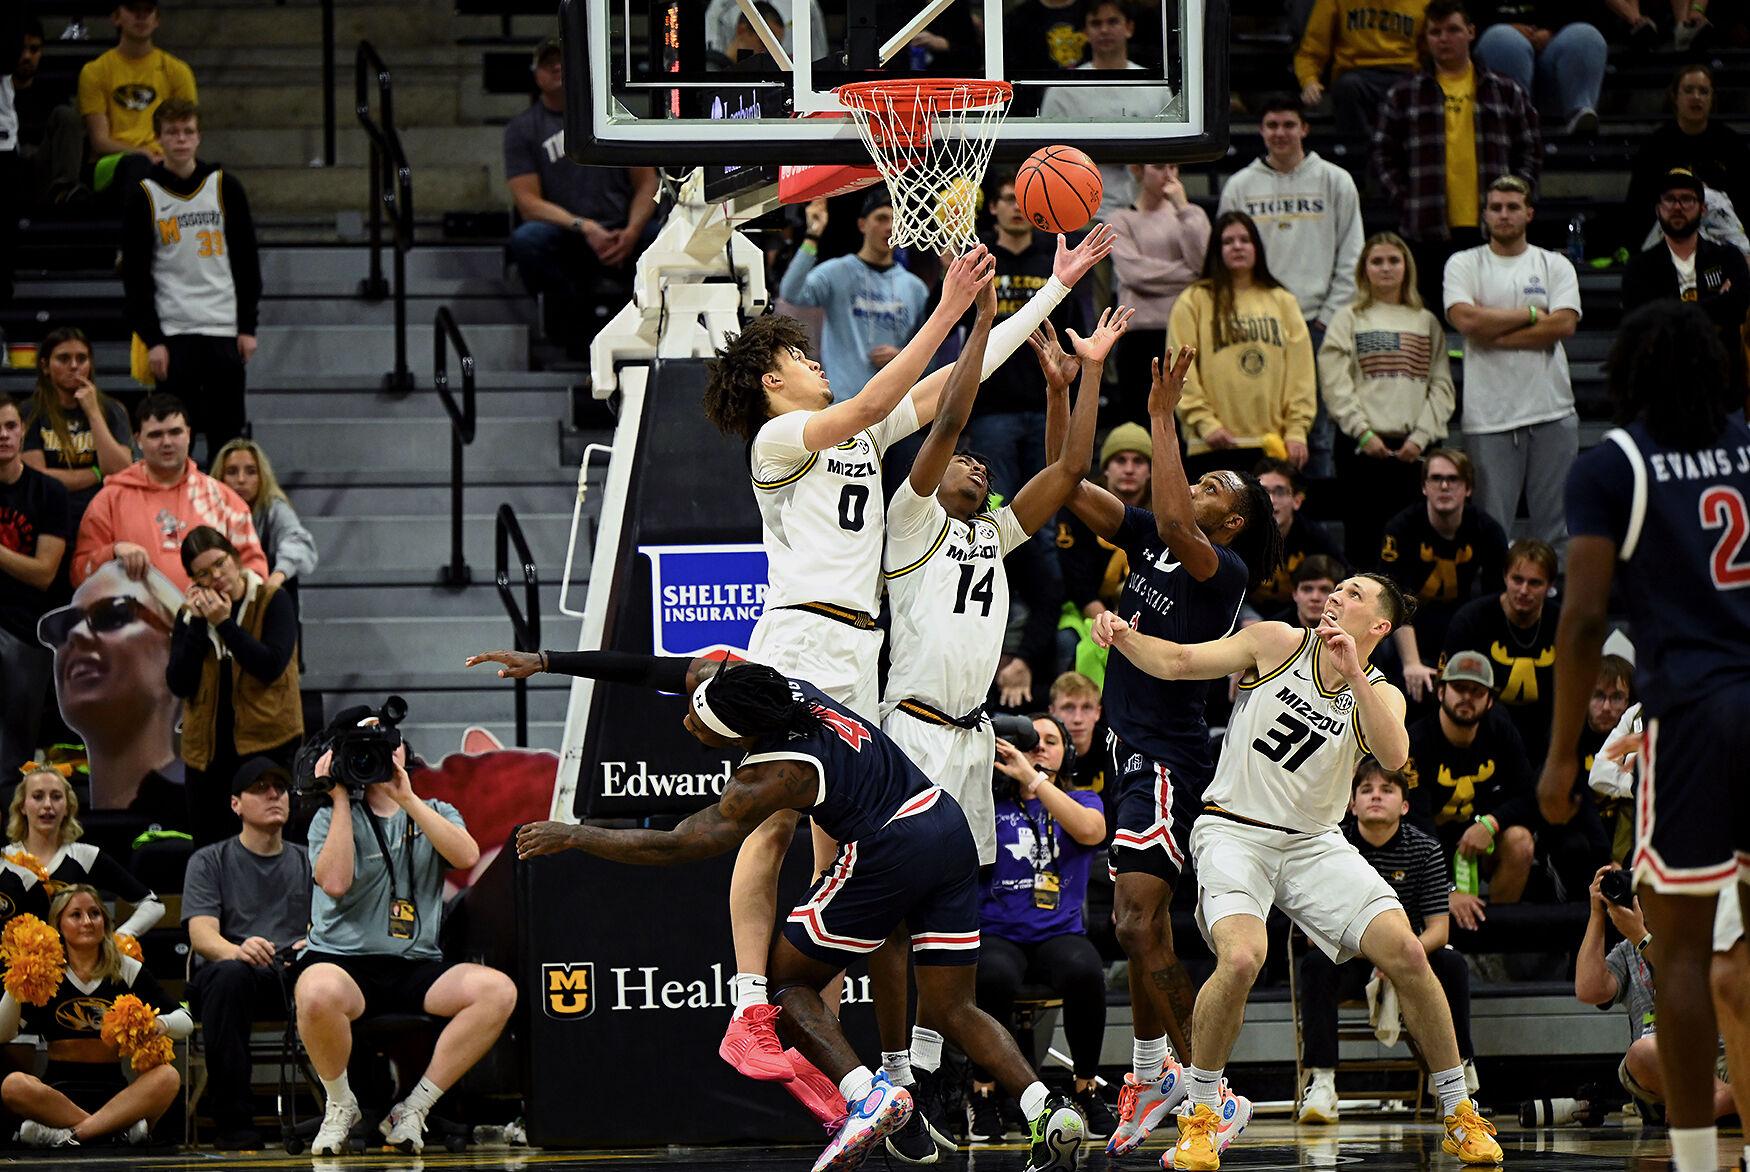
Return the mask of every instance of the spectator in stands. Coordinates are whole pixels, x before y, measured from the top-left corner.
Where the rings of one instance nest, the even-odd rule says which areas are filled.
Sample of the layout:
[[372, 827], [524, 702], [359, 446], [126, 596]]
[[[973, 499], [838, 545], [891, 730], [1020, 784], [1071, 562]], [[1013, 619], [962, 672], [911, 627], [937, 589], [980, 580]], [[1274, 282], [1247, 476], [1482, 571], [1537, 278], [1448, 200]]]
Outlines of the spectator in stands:
[[1592, 135], [1598, 128], [1597, 104], [1605, 73], [1608, 45], [1598, 27], [1582, 20], [1570, 20], [1564, 7], [1550, 0], [1492, 0], [1482, 33], [1475, 43], [1474, 56], [1479, 65], [1514, 81], [1520, 89], [1535, 96], [1541, 108], [1555, 112], [1567, 135]]
[[159, 104], [152, 117], [164, 158], [123, 196], [123, 273], [129, 325], [147, 349], [148, 381], [189, 405], [204, 434], [208, 457], [245, 430], [245, 368], [255, 352], [262, 279], [254, 229], [247, 198], [238, 179], [213, 164], [198, 161], [200, 111], [191, 99], [173, 98]]
[[[1703, 63], [1680, 66], [1668, 90], [1675, 116], [1655, 129], [1633, 158], [1621, 241], [1634, 253], [1646, 246], [1648, 234], [1658, 226], [1650, 218], [1667, 186], [1672, 169], [1690, 170], [1717, 197], [1723, 194], [1739, 220], [1750, 215], [1750, 150], [1741, 134], [1723, 121], [1713, 119], [1716, 83], [1711, 69]], [[1701, 234], [1708, 235], [1708, 226], [1704, 221]]]
[[[1271, 271], [1298, 300], [1315, 356], [1331, 320], [1356, 297], [1355, 272], [1364, 237], [1358, 192], [1349, 172], [1303, 149], [1309, 127], [1296, 96], [1281, 94], [1268, 97], [1262, 102], [1261, 129], [1267, 153], [1230, 178], [1221, 191], [1220, 212], [1242, 211], [1251, 216], [1268, 243]], [[1309, 437], [1308, 474], [1317, 480], [1333, 477], [1332, 454], [1334, 429], [1322, 401]]]
[[[1160, 117], [1172, 96], [1163, 87], [1140, 85], [1115, 87], [1053, 87], [1045, 90], [1039, 108], [1039, 117], [1083, 121], [1117, 121]], [[1128, 6], [1119, 0], [1092, 0], [1084, 5], [1083, 33], [1091, 58], [1075, 67], [1077, 71], [1144, 70], [1143, 66], [1129, 59], [1129, 45], [1136, 31]], [[1125, 165], [1097, 159], [1103, 182], [1102, 201], [1094, 217], [1107, 221], [1134, 202], [1130, 171]]]
[[1288, 606], [1276, 614], [1267, 617], [1272, 620], [1307, 629], [1314, 629], [1321, 624], [1326, 602], [1338, 583], [1346, 576], [1342, 563], [1333, 557], [1320, 554], [1312, 554], [1303, 558], [1291, 573], [1292, 595]]
[[195, 525], [209, 525], [219, 530], [239, 550], [243, 565], [265, 578], [269, 571], [248, 507], [229, 487], [200, 471], [188, 456], [191, 435], [187, 410], [175, 396], [154, 391], [138, 407], [135, 441], [144, 457], [107, 481], [89, 506], [80, 526], [71, 575], [75, 587], [110, 559], [122, 561], [129, 575], [139, 579], [149, 565], [167, 576], [181, 593], [191, 584], [179, 555], [184, 535]]
[[[1413, 821], [1439, 838], [1445, 857], [1474, 860], [1489, 883], [1489, 903], [1518, 903], [1529, 878], [1536, 848], [1531, 825], [1539, 821], [1530, 763], [1512, 721], [1494, 709], [1494, 673], [1486, 657], [1471, 650], [1449, 657], [1439, 680], [1439, 711], [1415, 721], [1409, 728], [1410, 758], [1404, 769]], [[1472, 931], [1484, 917], [1481, 896], [1454, 892], [1450, 909], [1460, 927]]]
[[[1004, 39], [1004, 62], [1012, 78], [1030, 78], [1060, 70], [1075, 69], [1086, 57], [1088, 48], [1085, 27], [1086, 0], [1024, 0], [1006, 12], [1001, 33]], [[1011, 113], [1027, 115], [1038, 111], [1043, 91], [1033, 86], [1017, 86]]]
[[[1108, 835], [1100, 795], [1072, 787], [1076, 757], [1066, 728], [1055, 718], [1041, 713], [1031, 718], [1040, 741], [1027, 755], [1005, 740], [997, 740], [996, 793], [997, 858], [983, 890], [977, 1004], [999, 1022], [1012, 1022], [1016, 996], [1025, 982], [1047, 985], [1063, 1000], [1063, 1022], [1074, 1074], [1074, 1100], [1087, 1119], [1089, 1139], [1110, 1135], [1117, 1124], [1096, 1083], [1106, 1016], [1104, 965], [1094, 944], [1083, 931], [1082, 912], [1090, 873]], [[989, 1072], [975, 1066], [970, 1139], [974, 1142], [1000, 1141], [1004, 1136], [995, 1083]]]
[[124, 1076], [115, 1046], [101, 1037], [102, 1018], [119, 997], [132, 994], [156, 1012], [156, 1036], [182, 1039], [192, 1032], [192, 1018], [139, 962], [120, 953], [112, 937], [112, 922], [97, 890], [83, 883], [60, 890], [50, 906], [50, 924], [60, 933], [67, 964], [60, 986], [45, 1006], [22, 1005], [8, 992], [0, 1001], [0, 1042], [12, 1040], [23, 1027], [47, 1039], [48, 1066], [42, 1078], [16, 1071], [0, 1082], [0, 1097], [10, 1111], [24, 1119], [17, 1137], [28, 1146], [58, 1148], [86, 1143], [103, 1136], [121, 1133], [129, 1144], [146, 1144], [153, 1126], [177, 1098], [182, 1082], [172, 1062], [140, 1071], [131, 1082]]
[[827, 199], [812, 200], [805, 209], [805, 238], [782, 278], [779, 296], [793, 305], [824, 310], [820, 361], [836, 380], [832, 390], [835, 402], [855, 396], [914, 336], [925, 315], [929, 294], [922, 280], [897, 262], [891, 243], [894, 225], [893, 203], [884, 185], [878, 185], [865, 194], [857, 224], [863, 243], [857, 252], [817, 263], [820, 239], [829, 222]]
[[1411, 701], [1420, 702], [1432, 689], [1448, 622], [1459, 607], [1478, 593], [1493, 594], [1501, 588], [1508, 544], [1500, 524], [1469, 504], [1475, 485], [1475, 471], [1468, 457], [1460, 450], [1440, 448], [1424, 457], [1422, 484], [1425, 502], [1408, 507], [1387, 523], [1378, 554], [1378, 568], [1419, 600], [1414, 623], [1394, 632], [1394, 645], [1400, 657], [1406, 688]]
[[[1343, 835], [1393, 888], [1446, 996], [1469, 1092], [1474, 1095], [1478, 1087], [1470, 1029], [1469, 971], [1463, 956], [1449, 947], [1449, 895], [1453, 885], [1445, 854], [1436, 838], [1404, 820], [1410, 808], [1403, 775], [1386, 770], [1370, 755], [1357, 766], [1350, 805], [1353, 820], [1343, 823]], [[1363, 957], [1336, 964], [1321, 949], [1309, 946], [1302, 964], [1301, 1024], [1304, 1062], [1311, 1076], [1298, 1119], [1302, 1124], [1329, 1124], [1338, 1122], [1338, 1101], [1335, 1080], [1338, 1053], [1338, 1014], [1340, 1001], [1358, 998], [1379, 971]]]
[[1385, 522], [1416, 499], [1422, 453], [1447, 437], [1456, 401], [1444, 329], [1439, 318], [1422, 305], [1412, 250], [1396, 233], [1381, 233], [1369, 239], [1357, 266], [1357, 300], [1336, 313], [1318, 353], [1321, 390], [1340, 434], [1335, 450], [1335, 467], [1345, 490], [1345, 544], [1351, 561], [1365, 566], [1376, 556]]
[[270, 570], [266, 583], [293, 591], [301, 578], [314, 571], [319, 561], [314, 539], [299, 517], [279, 483], [266, 452], [252, 440], [240, 438], [227, 443], [214, 458], [211, 475], [231, 488], [248, 506]]
[[[1673, 18], [1671, 47], [1679, 54], [1689, 53], [1692, 49], [1699, 51], [1710, 46], [1715, 27], [1706, 17], [1707, 0], [1670, 0]], [[1644, 13], [1640, 0], [1606, 0], [1606, 7], [1621, 19], [1628, 33], [1628, 42], [1631, 49], [1644, 52], [1654, 49], [1660, 41], [1660, 22]]]
[[[747, 17], [736, 10], [732, 38], [720, 51], [708, 47], [706, 68], [749, 68], [753, 63], [752, 58], [769, 54], [763, 41]], [[756, 6], [756, 12], [762, 17], [782, 45], [788, 43], [787, 23], [772, 4], [763, 0]]]
[[[1065, 615], [1059, 626], [1071, 636], [1076, 670], [1100, 685], [1107, 654], [1087, 636], [1093, 618], [1117, 603], [1128, 575], [1128, 560], [1124, 551], [1107, 543], [1067, 508], [1059, 512], [1056, 541], [1060, 570], [1066, 595]], [[1147, 427], [1128, 421], [1112, 429], [1101, 446], [1100, 462], [1102, 484], [1128, 507], [1147, 508], [1152, 462], [1152, 440]]]
[[[1634, 828], [1632, 755], [1630, 769], [1623, 770], [1621, 753], [1612, 761], [1609, 742], [1627, 717], [1626, 735], [1641, 731], [1633, 726], [1640, 709], [1633, 690], [1634, 665], [1627, 658], [1606, 652], [1600, 659], [1599, 672], [1588, 707], [1588, 722], [1581, 739], [1578, 757], [1606, 838], [1610, 844], [1610, 858], [1619, 863], [1626, 863], [1634, 846]], [[1621, 780], [1620, 788], [1594, 783], [1603, 776]]]
[[24, 426], [19, 403], [0, 391], [0, 776], [11, 776], [32, 756], [39, 745], [39, 719], [51, 676], [52, 660], [35, 641], [36, 624], [52, 606], [54, 585], [71, 536], [66, 489], [49, 476], [28, 466], [21, 457]]
[[[1065, 728], [1073, 753], [1066, 753], [1066, 761], [1071, 763], [1069, 783], [1077, 790], [1098, 794], [1108, 830], [1102, 848], [1108, 847], [1116, 821], [1117, 786], [1108, 786], [1106, 740], [1100, 686], [1095, 680], [1077, 671], [1065, 671], [1054, 681], [1050, 693], [1049, 714]], [[1107, 963], [1125, 958], [1115, 934], [1113, 877], [1107, 868], [1097, 865], [1090, 869], [1088, 890], [1083, 909], [1083, 928]]]
[[1130, 328], [1118, 343], [1116, 369], [1118, 402], [1113, 416], [1120, 421], [1147, 426], [1146, 394], [1150, 381], [1150, 362], [1166, 353], [1167, 327], [1178, 296], [1200, 276], [1208, 246], [1211, 225], [1206, 212], [1188, 199], [1176, 164], [1131, 165], [1134, 195], [1132, 206], [1116, 210], [1108, 219], [1114, 230], [1112, 261], [1118, 289], [1117, 303], [1136, 308]]
[[[429, 803], [415, 794], [405, 767], [405, 744], [395, 749], [395, 776], [354, 796], [343, 783], [331, 788], [331, 804], [317, 810], [308, 838], [317, 890], [313, 896], [308, 947], [295, 991], [298, 1031], [327, 1095], [326, 1115], [310, 1150], [316, 1156], [340, 1154], [361, 1114], [347, 1077], [352, 1022], [365, 1014], [415, 1010], [450, 1019], [439, 1035], [425, 1072], [409, 1096], [394, 1106], [381, 1125], [388, 1144], [411, 1154], [422, 1150], [426, 1117], [440, 1096], [492, 1048], [515, 1006], [518, 988], [504, 973], [478, 964], [445, 962], [438, 942], [445, 868], [473, 868], [481, 853], [455, 808], [442, 800]], [[330, 732], [353, 727], [373, 713], [355, 707], [342, 712], [329, 725]], [[327, 754], [315, 766], [316, 777], [328, 777]]]
[[121, 898], [134, 906], [132, 914], [115, 932], [136, 939], [160, 922], [167, 908], [157, 895], [118, 860], [94, 844], [82, 841], [84, 830], [78, 818], [80, 803], [71, 782], [52, 766], [42, 766], [27, 772], [15, 789], [7, 810], [5, 858], [29, 871], [47, 873], [46, 883], [56, 892], [78, 884], [89, 884], [108, 896]]
[[77, 190], [88, 196], [90, 191], [77, 186], [85, 151], [85, 131], [73, 101], [74, 87], [60, 78], [44, 77], [40, 71], [45, 36], [40, 20], [33, 16], [24, 19], [20, 57], [9, 78], [0, 78], [0, 89], [9, 89], [16, 126], [16, 163], [20, 172], [7, 183], [14, 188], [8, 194], [16, 211], [31, 206], [44, 207], [73, 198]]
[[285, 969], [292, 964], [309, 920], [313, 884], [310, 860], [304, 846], [284, 842], [283, 831], [290, 812], [291, 773], [266, 757], [254, 757], [243, 763], [232, 780], [230, 806], [241, 822], [240, 835], [198, 849], [188, 861], [182, 900], [183, 917], [196, 958], [188, 986], [201, 1023], [209, 1075], [206, 1105], [216, 1124], [215, 1147], [225, 1151], [260, 1148], [262, 1137], [251, 1128], [254, 1112], [248, 1044], [254, 1020], [278, 1020], [291, 1012]]
[[1322, 81], [1328, 66], [1337, 137], [1342, 144], [1365, 147], [1385, 95], [1402, 76], [1420, 69], [1421, 24], [1426, 0], [1389, 0], [1364, 4], [1356, 0], [1315, 0], [1295, 54], [1294, 65], [1302, 102], [1308, 107], [1319, 105], [1327, 90]]
[[[1248, 600], [1253, 610], [1263, 616], [1294, 602], [1293, 572], [1307, 557], [1318, 556], [1330, 558], [1340, 566], [1344, 560], [1336, 542], [1321, 523], [1299, 516], [1307, 498], [1307, 483], [1300, 470], [1287, 460], [1265, 459], [1251, 469], [1270, 495], [1274, 519], [1285, 543], [1283, 560], [1274, 576], [1260, 583], [1250, 594]], [[1339, 573], [1335, 580], [1340, 581], [1344, 575]]]
[[1451, 324], [1464, 335], [1464, 433], [1477, 473], [1477, 499], [1482, 510], [1508, 527], [1515, 521], [1522, 492], [1528, 505], [1532, 533], [1560, 550], [1567, 544], [1562, 495], [1568, 470], [1578, 452], [1578, 419], [1563, 340], [1575, 334], [1582, 313], [1577, 277], [1572, 261], [1558, 252], [1530, 245], [1525, 234], [1533, 214], [1531, 188], [1517, 176], [1503, 176], [1490, 184], [1485, 212], [1489, 242], [1456, 255], [1447, 263], [1443, 298]]
[[97, 162], [93, 187], [101, 192], [116, 184], [124, 194], [166, 157], [157, 139], [152, 115], [160, 103], [173, 98], [199, 101], [195, 81], [188, 64], [155, 46], [152, 39], [160, 24], [157, 0], [129, 0], [116, 6], [109, 17], [121, 36], [118, 44], [81, 68], [78, 85], [78, 110], [84, 120], [91, 158]]
[[1441, 305], [1442, 281], [1448, 257], [1475, 242], [1484, 190], [1501, 175], [1516, 175], [1534, 186], [1541, 172], [1542, 145], [1537, 113], [1525, 91], [1506, 77], [1473, 65], [1469, 50], [1477, 34], [1462, 0], [1432, 0], [1424, 11], [1423, 33], [1432, 67], [1397, 82], [1386, 95], [1373, 136], [1373, 168], [1401, 215], [1399, 232], [1414, 249], [1424, 305]]
[[195, 843], [200, 846], [233, 836], [237, 829], [235, 813], [226, 811], [224, 799], [243, 760], [262, 755], [289, 769], [304, 732], [296, 657], [297, 619], [290, 595], [243, 565], [237, 548], [217, 530], [204, 525], [193, 528], [182, 543], [180, 557], [192, 583], [174, 632], [167, 675], [172, 692], [184, 698], [181, 745]]
[[1555, 673], [1555, 634], [1560, 615], [1560, 602], [1549, 598], [1558, 572], [1554, 548], [1537, 538], [1524, 538], [1513, 543], [1507, 550], [1503, 589], [1498, 597], [1481, 597], [1461, 606], [1449, 622], [1443, 641], [1445, 659], [1465, 650], [1475, 650], [1487, 656], [1500, 683], [1494, 697], [1512, 719], [1531, 760], [1542, 761], [1548, 746]]
[[567, 338], [571, 316], [568, 301], [588, 293], [602, 278], [629, 279], [635, 258], [648, 243], [647, 231], [656, 208], [657, 175], [653, 168], [586, 168], [565, 157], [564, 100], [561, 45], [555, 36], [539, 43], [532, 62], [539, 98], [507, 124], [504, 137], [506, 183], [522, 222], [512, 233], [509, 253], [527, 291], [545, 299], [543, 327], [548, 337]]
[[[735, 0], [710, 0], [704, 14], [706, 48], [727, 55], [745, 21]], [[827, 22], [818, 0], [811, 0], [811, 60], [819, 60], [829, 53]], [[792, 25], [793, 0], [762, 0], [761, 8], [770, 7], [775, 9], [782, 24], [775, 28], [786, 51], [794, 57]]]
[[[125, 408], [94, 385], [91, 343], [82, 329], [69, 326], [50, 331], [38, 345], [36, 389], [27, 414], [23, 461], [59, 482], [69, 493], [69, 521], [74, 533], [106, 476], [116, 475], [132, 465], [131, 433]], [[67, 557], [59, 578], [66, 582], [72, 558]]]
[[1197, 349], [1178, 410], [1187, 436], [1186, 475], [1193, 482], [1207, 472], [1225, 469], [1245, 472], [1264, 456], [1285, 457], [1299, 468], [1308, 460], [1307, 438], [1317, 404], [1312, 348], [1297, 299], [1271, 272], [1257, 225], [1247, 213], [1230, 211], [1217, 216], [1200, 281], [1188, 288], [1175, 305], [1169, 326], [1168, 353], [1187, 345]]

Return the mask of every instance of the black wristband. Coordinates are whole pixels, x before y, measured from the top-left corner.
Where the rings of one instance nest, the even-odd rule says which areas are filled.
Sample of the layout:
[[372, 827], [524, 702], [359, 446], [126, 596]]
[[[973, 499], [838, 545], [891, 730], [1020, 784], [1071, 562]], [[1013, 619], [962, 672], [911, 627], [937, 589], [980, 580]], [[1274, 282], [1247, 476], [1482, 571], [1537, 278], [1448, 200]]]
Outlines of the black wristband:
[[571, 652], [546, 651], [547, 672], [649, 687], [672, 693], [683, 694], [687, 693], [687, 675], [692, 659], [679, 657], [662, 657], [614, 651], [593, 651]]

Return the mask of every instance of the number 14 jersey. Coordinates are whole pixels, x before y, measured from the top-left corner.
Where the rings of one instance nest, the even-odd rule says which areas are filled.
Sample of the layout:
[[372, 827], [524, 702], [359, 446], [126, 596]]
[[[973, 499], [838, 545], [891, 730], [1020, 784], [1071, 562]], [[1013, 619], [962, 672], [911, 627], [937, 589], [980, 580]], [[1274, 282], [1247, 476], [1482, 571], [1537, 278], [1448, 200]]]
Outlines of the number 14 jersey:
[[[1241, 819], [1314, 835], [1337, 827], [1348, 808], [1354, 768], [1369, 751], [1362, 733], [1353, 694], [1347, 685], [1326, 692], [1318, 676], [1325, 654], [1322, 641], [1307, 629], [1294, 656], [1268, 675], [1241, 684], [1214, 778], [1205, 795], [1205, 802]], [[1377, 667], [1368, 668], [1369, 685], [1385, 677]]]

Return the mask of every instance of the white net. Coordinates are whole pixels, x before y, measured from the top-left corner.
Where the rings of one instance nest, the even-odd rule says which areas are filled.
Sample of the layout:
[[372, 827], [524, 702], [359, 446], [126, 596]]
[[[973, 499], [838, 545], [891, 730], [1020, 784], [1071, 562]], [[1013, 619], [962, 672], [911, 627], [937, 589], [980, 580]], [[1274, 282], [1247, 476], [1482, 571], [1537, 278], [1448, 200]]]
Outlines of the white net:
[[854, 83], [834, 92], [850, 110], [863, 140], [887, 184], [894, 211], [893, 247], [916, 246], [938, 252], [962, 253], [974, 244], [977, 209], [996, 134], [1006, 114], [1013, 90], [1006, 81], [931, 79]]

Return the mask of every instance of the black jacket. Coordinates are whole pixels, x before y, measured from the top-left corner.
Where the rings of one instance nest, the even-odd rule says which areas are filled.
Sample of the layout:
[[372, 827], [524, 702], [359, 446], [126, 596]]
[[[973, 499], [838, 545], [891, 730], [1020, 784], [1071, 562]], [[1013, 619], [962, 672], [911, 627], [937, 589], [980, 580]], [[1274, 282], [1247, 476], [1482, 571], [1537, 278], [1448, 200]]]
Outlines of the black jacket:
[[[1718, 328], [1734, 342], [1750, 308], [1750, 266], [1737, 248], [1700, 237], [1695, 257], [1696, 273], [1696, 301]], [[1632, 257], [1624, 273], [1622, 284], [1622, 303], [1625, 313], [1651, 301], [1680, 298], [1678, 276], [1669, 248], [1663, 241]]]

